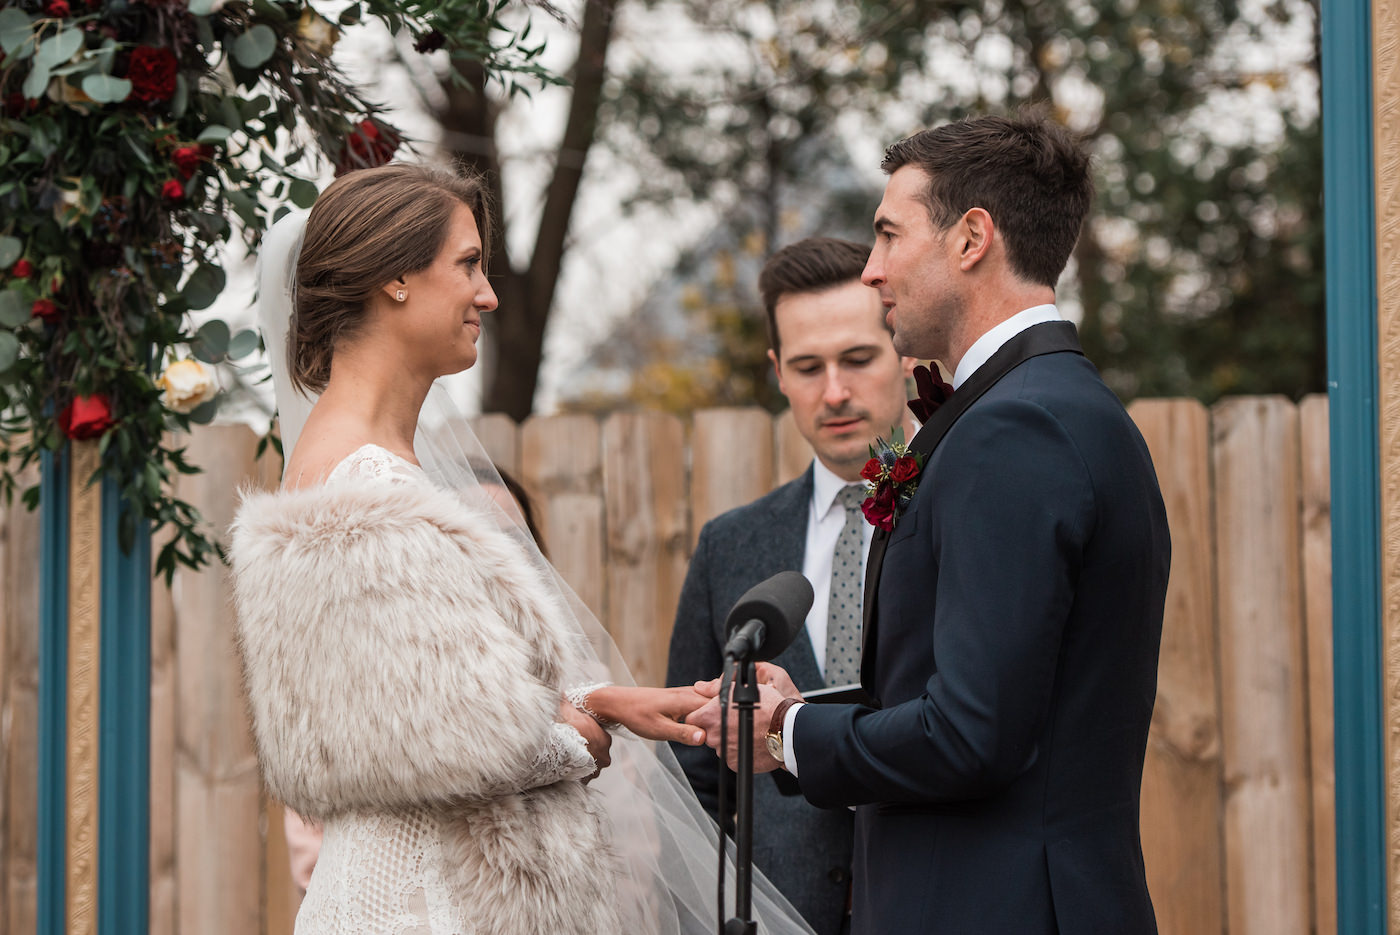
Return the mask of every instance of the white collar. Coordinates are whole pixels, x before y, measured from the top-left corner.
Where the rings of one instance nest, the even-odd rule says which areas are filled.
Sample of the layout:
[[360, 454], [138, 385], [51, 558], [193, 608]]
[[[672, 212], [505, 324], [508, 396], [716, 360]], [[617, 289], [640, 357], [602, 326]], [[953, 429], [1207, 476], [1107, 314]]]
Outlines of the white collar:
[[952, 379], [952, 386], [956, 389], [963, 383], [1010, 339], [1032, 326], [1046, 322], [1063, 320], [1054, 304], [1044, 304], [1024, 310], [997, 324], [976, 340], [958, 363]]
[[863, 485], [863, 481], [852, 482], [841, 478], [824, 465], [819, 458], [813, 458], [813, 488], [812, 503], [817, 516], [825, 516], [835, 502], [841, 489], [854, 483]]

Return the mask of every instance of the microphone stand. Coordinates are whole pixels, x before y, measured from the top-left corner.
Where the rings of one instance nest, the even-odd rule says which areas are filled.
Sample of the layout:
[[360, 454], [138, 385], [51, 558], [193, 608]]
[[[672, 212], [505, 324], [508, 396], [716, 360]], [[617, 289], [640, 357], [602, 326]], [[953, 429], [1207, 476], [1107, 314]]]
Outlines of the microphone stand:
[[758, 926], [752, 916], [753, 777], [753, 747], [754, 713], [759, 701], [759, 694], [753, 661], [745, 654], [739, 661], [739, 678], [730, 691], [731, 702], [738, 710], [738, 742], [736, 780], [735, 916], [724, 923], [722, 935], [755, 935]]

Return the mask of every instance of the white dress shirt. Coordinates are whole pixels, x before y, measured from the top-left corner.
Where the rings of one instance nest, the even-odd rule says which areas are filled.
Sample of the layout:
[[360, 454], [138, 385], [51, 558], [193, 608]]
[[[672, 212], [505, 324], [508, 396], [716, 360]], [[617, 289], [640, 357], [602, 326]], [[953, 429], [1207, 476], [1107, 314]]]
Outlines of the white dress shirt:
[[[840, 490], [851, 483], [837, 476], [818, 459], [813, 459], [813, 494], [809, 505], [802, 574], [813, 584], [814, 598], [806, 622], [818, 668], [825, 678], [825, 657], [830, 587], [834, 549], [845, 522], [846, 510], [837, 500]], [[875, 528], [862, 519], [862, 557], [867, 556]]]
[[[1055, 305], [1045, 304], [1021, 311], [991, 328], [975, 341], [957, 364], [952, 381], [955, 390], [1012, 338], [1034, 325], [1063, 319]], [[795, 776], [799, 774], [792, 740], [796, 716], [803, 705], [799, 703], [790, 706], [786, 713], [783, 727], [784, 767]], [[822, 600], [822, 648], [818, 650], [819, 666], [824, 658], [826, 600]], [[826, 579], [829, 583], [831, 555], [839, 529], [839, 525], [826, 550]], [[865, 542], [867, 557], [873, 528], [867, 525]], [[812, 525], [809, 518], [809, 549], [812, 542]], [[813, 632], [814, 649], [818, 641]], [[812, 619], [809, 615], [808, 628], [812, 627]], [[830, 497], [834, 498], [836, 491], [833, 487]], [[809, 576], [810, 581], [822, 580]], [[808, 563], [804, 560], [804, 574]], [[819, 489], [814, 482], [814, 493]], [[815, 467], [822, 467], [818, 461]]]

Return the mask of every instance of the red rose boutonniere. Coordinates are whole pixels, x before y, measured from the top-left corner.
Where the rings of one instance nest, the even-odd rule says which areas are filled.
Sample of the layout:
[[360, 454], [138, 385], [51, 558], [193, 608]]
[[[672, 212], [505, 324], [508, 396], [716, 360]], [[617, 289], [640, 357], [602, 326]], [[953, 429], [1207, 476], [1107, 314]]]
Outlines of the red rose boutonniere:
[[878, 437], [870, 449], [871, 457], [860, 474], [867, 482], [868, 498], [862, 503], [862, 510], [868, 522], [884, 531], [892, 531], [898, 518], [907, 507], [918, 487], [919, 476], [925, 460], [925, 454], [909, 452], [901, 427], [895, 427], [892, 432], [890, 442]]

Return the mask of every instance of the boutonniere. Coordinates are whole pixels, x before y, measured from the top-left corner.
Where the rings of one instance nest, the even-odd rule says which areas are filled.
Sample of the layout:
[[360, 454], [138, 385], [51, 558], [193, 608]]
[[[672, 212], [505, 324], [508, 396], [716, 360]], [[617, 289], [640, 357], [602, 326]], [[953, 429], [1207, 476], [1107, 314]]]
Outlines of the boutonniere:
[[860, 473], [867, 482], [868, 497], [862, 504], [862, 510], [868, 522], [884, 531], [892, 531], [898, 518], [908, 506], [918, 488], [919, 478], [926, 456], [921, 453], [911, 453], [906, 445], [902, 427], [895, 427], [888, 442], [878, 436], [870, 449], [871, 457]]

